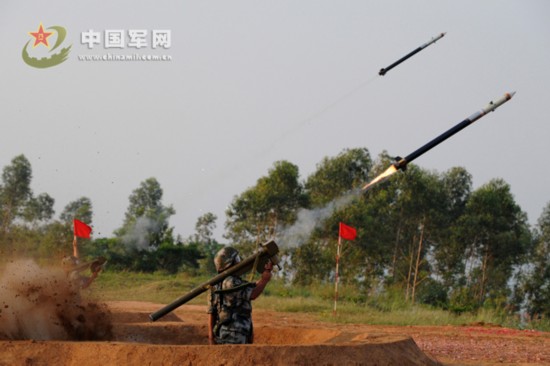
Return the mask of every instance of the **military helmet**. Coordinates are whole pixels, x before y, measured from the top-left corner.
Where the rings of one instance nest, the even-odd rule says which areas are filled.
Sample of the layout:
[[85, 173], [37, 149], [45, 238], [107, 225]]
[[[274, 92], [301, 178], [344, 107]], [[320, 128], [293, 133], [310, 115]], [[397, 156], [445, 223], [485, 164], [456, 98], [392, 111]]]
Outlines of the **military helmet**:
[[214, 259], [214, 263], [217, 271], [219, 273], [227, 269], [233, 265], [240, 262], [241, 260], [238, 252], [235, 248], [231, 247], [225, 247], [219, 250]]

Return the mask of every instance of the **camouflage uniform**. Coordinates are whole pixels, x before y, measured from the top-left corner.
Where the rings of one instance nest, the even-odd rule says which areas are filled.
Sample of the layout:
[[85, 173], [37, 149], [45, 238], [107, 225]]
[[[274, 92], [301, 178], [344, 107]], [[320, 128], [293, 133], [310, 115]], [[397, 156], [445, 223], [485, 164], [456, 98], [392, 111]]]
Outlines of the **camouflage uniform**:
[[211, 289], [208, 299], [208, 313], [214, 315], [215, 322], [213, 330], [216, 344], [251, 344], [253, 341], [253, 327], [251, 315], [252, 310], [251, 301], [251, 296], [253, 289], [256, 285], [243, 280], [239, 277], [233, 276], [229, 276]]

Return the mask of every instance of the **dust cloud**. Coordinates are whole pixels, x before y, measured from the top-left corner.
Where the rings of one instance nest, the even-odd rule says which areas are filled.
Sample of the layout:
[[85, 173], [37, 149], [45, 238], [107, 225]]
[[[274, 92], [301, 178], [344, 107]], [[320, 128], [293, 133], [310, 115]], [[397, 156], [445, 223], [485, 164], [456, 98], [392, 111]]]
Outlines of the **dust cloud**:
[[112, 336], [111, 316], [105, 305], [83, 300], [79, 290], [73, 288], [62, 268], [43, 268], [31, 259], [10, 260], [0, 275], [0, 340], [109, 340]]

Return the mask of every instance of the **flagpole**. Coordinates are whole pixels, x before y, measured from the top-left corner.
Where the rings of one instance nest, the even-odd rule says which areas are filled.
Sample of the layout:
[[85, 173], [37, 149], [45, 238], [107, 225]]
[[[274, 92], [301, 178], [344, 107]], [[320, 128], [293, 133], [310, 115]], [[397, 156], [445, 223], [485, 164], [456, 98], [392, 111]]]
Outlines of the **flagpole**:
[[335, 295], [333, 312], [333, 316], [336, 316], [337, 304], [338, 296], [338, 292], [339, 272], [339, 260], [341, 248], [341, 238], [340, 234], [338, 238], [337, 253], [336, 259], [335, 280]]

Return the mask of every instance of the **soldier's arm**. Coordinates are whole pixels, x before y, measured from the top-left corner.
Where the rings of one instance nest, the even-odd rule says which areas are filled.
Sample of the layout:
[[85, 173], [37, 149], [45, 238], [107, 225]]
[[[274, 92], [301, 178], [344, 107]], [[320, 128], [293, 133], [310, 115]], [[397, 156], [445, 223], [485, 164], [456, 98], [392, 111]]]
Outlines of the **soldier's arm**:
[[208, 294], [207, 302], [208, 304], [207, 308], [208, 318], [208, 336], [209, 344], [212, 345], [216, 344], [214, 336], [214, 329], [217, 320], [217, 316], [216, 301], [213, 288], [211, 288]]
[[73, 241], [73, 256], [78, 259], [79, 257], [79, 253], [77, 239], [76, 235], [75, 234]]
[[273, 265], [270, 261], [268, 261], [264, 268], [264, 270], [261, 277], [256, 283], [256, 285], [252, 291], [250, 299], [253, 300], [260, 296], [260, 295], [263, 291], [270, 280], [272, 276], [271, 271], [272, 273]]
[[85, 289], [89, 287], [98, 275], [98, 272], [93, 272], [91, 276], [92, 277], [84, 277], [82, 283], [82, 289]]

